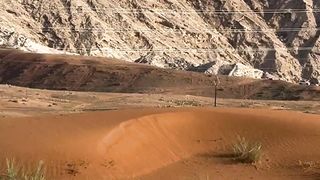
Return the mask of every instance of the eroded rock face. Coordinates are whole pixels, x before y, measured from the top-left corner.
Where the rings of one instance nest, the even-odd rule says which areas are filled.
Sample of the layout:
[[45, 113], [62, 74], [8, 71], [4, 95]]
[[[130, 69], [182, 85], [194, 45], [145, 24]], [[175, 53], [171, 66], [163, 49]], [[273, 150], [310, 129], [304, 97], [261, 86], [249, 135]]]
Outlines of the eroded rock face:
[[[212, 64], [217, 64], [202, 72], [209, 73], [224, 73], [220, 65], [228, 70], [228, 64], [240, 63], [249, 69], [259, 69], [287, 81], [296, 82], [303, 78], [318, 81], [320, 69], [319, 60], [319, 34], [320, 14], [313, 9], [320, 8], [320, 2], [316, 0], [236, 0], [229, 1], [221, 0], [163, 0], [159, 1], [135, 0], [30, 0], [1, 0], [0, 5], [0, 43], [10, 47], [21, 48], [29, 51], [48, 52], [52, 53], [54, 50], [85, 55], [104, 56], [127, 60], [132, 62], [145, 63], [165, 68], [188, 70]], [[4, 28], [14, 33], [14, 38], [10, 37], [7, 42], [8, 34], [4, 35]], [[28, 40], [28, 48], [20, 36]], [[299, 9], [302, 11], [296, 11], [292, 9]], [[285, 8], [285, 12], [280, 10]]]
[[271, 12], [278, 8], [277, 13], [265, 13], [260, 15], [269, 25], [271, 27], [277, 29], [276, 34], [279, 40], [286, 45], [288, 51], [294, 58], [298, 60], [301, 67], [302, 68], [301, 75], [303, 79], [308, 79], [313, 83], [319, 82], [320, 74], [319, 64], [320, 59], [318, 55], [320, 50], [319, 45], [319, 41], [320, 33], [319, 29], [320, 25], [320, 1], [316, 0], [245, 0], [248, 5], [253, 9], [255, 9], [261, 12]]
[[29, 39], [25, 36], [18, 33], [13, 29], [7, 29], [3, 27], [0, 27], [0, 47], [9, 47], [23, 50], [31, 52], [44, 53], [49, 53], [62, 54], [63, 52], [48, 47], [39, 43], [36, 43]]
[[242, 64], [238, 63], [236, 63], [233, 68], [229, 74], [229, 76], [244, 77], [249, 77], [258, 79], [262, 78], [263, 74], [264, 74], [263, 71], [256, 69], [250, 68]]

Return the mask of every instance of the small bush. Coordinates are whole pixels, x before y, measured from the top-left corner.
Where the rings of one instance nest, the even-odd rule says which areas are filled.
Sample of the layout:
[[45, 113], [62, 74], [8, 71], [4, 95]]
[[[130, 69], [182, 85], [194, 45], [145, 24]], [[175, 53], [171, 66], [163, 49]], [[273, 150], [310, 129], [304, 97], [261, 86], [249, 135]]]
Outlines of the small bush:
[[5, 176], [10, 180], [12, 180], [17, 179], [18, 175], [18, 170], [15, 166], [15, 162], [13, 158], [12, 160], [7, 159], [6, 161], [7, 169], [6, 174]]
[[37, 166], [33, 171], [27, 173], [26, 171], [25, 173], [23, 168], [19, 168], [17, 167], [14, 159], [7, 159], [6, 161], [7, 169], [4, 175], [2, 176], [0, 176], [0, 180], [46, 180], [44, 171], [45, 173], [44, 165], [43, 161], [40, 161]]
[[261, 157], [262, 147], [263, 146], [259, 143], [250, 143], [243, 137], [238, 136], [237, 141], [233, 146], [233, 150], [236, 160], [241, 162], [244, 163], [255, 163], [259, 161]]

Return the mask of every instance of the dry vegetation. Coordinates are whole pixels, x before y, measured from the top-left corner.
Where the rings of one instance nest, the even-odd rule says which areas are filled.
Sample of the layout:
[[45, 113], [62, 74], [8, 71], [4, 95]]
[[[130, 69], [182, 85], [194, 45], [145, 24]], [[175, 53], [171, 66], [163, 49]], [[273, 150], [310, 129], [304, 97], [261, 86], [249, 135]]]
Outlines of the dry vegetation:
[[33, 170], [27, 171], [26, 171], [24, 167], [18, 167], [14, 159], [7, 159], [6, 162], [7, 167], [6, 168], [6, 172], [2, 175], [0, 176], [0, 180], [44, 180], [46, 179], [45, 174], [45, 170], [43, 161], [40, 161], [37, 166]]
[[246, 140], [244, 137], [238, 136], [237, 141], [237, 142], [233, 144], [233, 150], [235, 157], [236, 160], [243, 163], [255, 163], [259, 161], [261, 157], [262, 151], [262, 145], [259, 143], [252, 143]]

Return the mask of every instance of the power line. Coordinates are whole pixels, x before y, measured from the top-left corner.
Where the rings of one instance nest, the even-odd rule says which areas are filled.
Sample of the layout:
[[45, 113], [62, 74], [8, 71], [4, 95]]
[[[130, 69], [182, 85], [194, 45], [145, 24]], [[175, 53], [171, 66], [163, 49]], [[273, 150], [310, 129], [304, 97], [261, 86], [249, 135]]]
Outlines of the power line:
[[[320, 28], [314, 27], [304, 27], [300, 28], [285, 28], [277, 29], [271, 28], [259, 29], [218, 29], [208, 28], [204, 30], [218, 31], [216, 32], [212, 32], [215, 33], [219, 33], [219, 30], [223, 31], [224, 32], [245, 33], [256, 32], [298, 32], [302, 30], [311, 30], [320, 31]], [[46, 31], [47, 29], [50, 30], [63, 30], [68, 31], [87, 32], [127, 32], [131, 31], [136, 32], [152, 32], [157, 30], [151, 29], [138, 29], [140, 30], [135, 29], [125, 28], [120, 30], [112, 28], [105, 28], [107, 29], [99, 28], [77, 28], [71, 29], [73, 28], [55, 27], [44, 27], [42, 28], [38, 28], [39, 30]], [[170, 28], [170, 30], [180, 30], [178, 29]]]
[[[80, 62], [78, 63], [74, 63], [69, 61], [71, 60], [65, 61], [38, 61], [20, 60], [6, 60], [4, 61], [8, 61], [11, 63], [17, 62], [22, 63], [40, 64], [53, 65], [61, 65], [66, 64], [70, 65], [83, 66], [91, 66], [93, 65], [89, 63], [87, 64], [81, 64], [81, 59], [79, 60]], [[247, 65], [244, 64], [246, 67], [259, 70], [278, 70], [278, 68], [257, 68]], [[147, 65], [149, 64], [141, 63], [136, 63], [122, 60], [124, 63], [125, 64], [115, 64], [118, 65], [126, 65], [125, 63], [138, 65]], [[94, 64], [95, 67], [109, 67], [109, 64]], [[197, 69], [194, 70], [206, 70], [210, 68], [201, 68], [193, 67]], [[104, 61], [93, 60], [99, 63], [103, 62]], [[236, 64], [230, 62], [230, 65]], [[82, 60], [86, 60], [88, 59], [83, 58]], [[0, 62], [4, 60], [0, 59]], [[90, 60], [90, 57], [87, 58], [89, 58], [88, 60]], [[62, 54], [61, 54], [59, 55], [64, 55]], [[119, 60], [118, 60], [116, 61], [121, 61]], [[187, 71], [192, 71], [190, 70], [189, 70]]]
[[[259, 58], [255, 58], [251, 60], [256, 60], [257, 62], [262, 63], [266, 61], [277, 61], [277, 59], [267, 59]], [[108, 58], [108, 57], [90, 56], [82, 56], [85, 58], [100, 58], [107, 59], [109, 59]], [[50, 55], [55, 55], [59, 56], [60, 55], [77, 56], [81, 56], [83, 55], [79, 55], [75, 54], [74, 55], [70, 54], [47, 54]], [[212, 62], [219, 61], [220, 60], [219, 59], [212, 59], [208, 58], [209, 59], [213, 61], [207, 62], [205, 63], [200, 65], [200, 66], [204, 66], [208, 63]], [[298, 58], [295, 60], [308, 60], [311, 58]], [[227, 62], [231, 64], [236, 62], [229, 62]], [[250, 60], [248, 60], [247, 63], [250, 63]], [[24, 62], [26, 61], [22, 61], [20, 62]], [[127, 61], [125, 62], [129, 62], [131, 61]], [[197, 69], [201, 69], [203, 68], [199, 68]], [[205, 68], [204, 68], [202, 69], [207, 69]], [[113, 58], [109, 58], [110, 59], [111, 59]], [[222, 60], [224, 59], [220, 59], [221, 60]], [[262, 61], [257, 61], [260, 60]], [[0, 60], [1, 62], [1, 58]], [[14, 61], [16, 61], [15, 59]], [[124, 59], [123, 61], [125, 61]]]
[[[276, 61], [278, 58], [252, 58], [247, 61], [249, 62], [253, 60], [262, 60], [258, 62], [272, 61]], [[71, 50], [73, 49], [71, 48], [60, 49], [50, 48], [56, 50], [63, 52], [63, 50], [67, 53], [63, 54], [55, 54], [58, 55], [68, 55], [72, 56], [73, 55], [77, 56], [80, 54], [66, 54], [69, 53], [73, 53], [69, 51], [66, 50]], [[122, 51], [126, 52], [131, 50], [129, 49], [110, 49], [108, 50]], [[183, 50], [187, 52], [192, 49], [196, 50], [199, 48], [186, 48]], [[308, 60], [311, 58], [295, 58], [293, 59], [300, 60]], [[88, 49], [82, 48], [76, 48], [72, 50], [87, 50]], [[167, 52], [168, 49], [164, 49], [162, 50], [158, 49], [158, 51], [162, 52]], [[205, 49], [212, 52], [214, 52], [218, 49]], [[213, 58], [207, 58], [212, 60], [211, 62], [212, 62], [219, 59]], [[267, 49], [276, 51], [277, 49], [270, 48], [266, 48]], [[313, 49], [307, 47], [303, 49], [306, 50], [308, 50]], [[151, 49], [149, 50], [145, 49], [143, 50], [146, 51], [154, 51]], [[100, 49], [89, 49], [92, 51], [98, 50]], [[99, 57], [99, 55], [97, 58], [109, 58], [107, 57]], [[130, 51], [139, 51], [138, 49], [134, 50], [134, 49]], [[176, 51], [180, 51], [182, 49], [175, 49]], [[107, 48], [103, 48], [99, 50], [102, 50]], [[88, 57], [92, 57], [93, 56], [86, 56]], [[247, 50], [242, 50], [245, 51], [249, 51]], [[253, 50], [256, 51], [260, 51], [258, 50]], [[205, 65], [206, 63], [202, 64]], [[209, 63], [211, 63], [210, 62], [206, 62]], [[222, 47], [221, 50], [223, 49]], [[234, 50], [237, 51], [239, 50]], [[283, 49], [285, 49], [284, 47]], [[225, 49], [224, 51], [226, 51]], [[85, 55], [84, 57], [86, 57]], [[97, 57], [94, 57], [95, 58]]]
[[[187, 15], [203, 13], [204, 14], [218, 15], [235, 14], [278, 14], [285, 14], [290, 12], [281, 11], [277, 12], [276, 11], [272, 12], [261, 12], [243, 11], [233, 11], [235, 12], [227, 11], [223, 11], [219, 12], [215, 11], [192, 11], [188, 12], [184, 11], [170, 11], [144, 11], [143, 13], [146, 14], [176, 14]], [[103, 11], [92, 11], [98, 13], [111, 14], [138, 14], [142, 13], [141, 11], [137, 10], [138, 11], [119, 11], [114, 10], [112, 11], [106, 11], [108, 12]], [[297, 11], [294, 13], [320, 13], [320, 10], [314, 10], [312, 11], [306, 10], [304, 11]], [[93, 12], [91, 11], [79, 11], [75, 12], [72, 13], [86, 13]], [[64, 14], [68, 14], [66, 11]]]
[[[131, 32], [129, 31], [136, 32], [152, 32], [157, 30], [151, 29], [142, 29], [122, 28], [121, 30], [113, 28], [100, 28], [96, 27], [88, 28], [73, 28], [71, 27], [69, 28], [61, 26], [47, 26], [49, 27], [44, 27], [36, 28], [43, 31], [52, 30], [76, 31], [79, 32], [89, 32], [87, 31], [94, 32]], [[207, 30], [214, 31], [211, 33], [220, 33], [219, 31], [227, 32], [242, 33], [248, 33], [253, 32], [251, 33], [258, 32], [298, 32], [302, 30], [309, 30], [320, 31], [320, 27], [303, 27], [299, 28], [282, 28], [278, 29], [272, 28], [252, 29], [242, 29], [238, 28], [234, 29], [227, 29], [207, 28], [203, 30]], [[168, 30], [183, 30], [183, 28], [165, 28]], [[3, 23], [5, 22], [0, 22], [0, 24]]]
[[[196, 12], [197, 13], [201, 12], [210, 13], [220, 13], [224, 14], [233, 13], [256, 13], [260, 14], [271, 13], [290, 13], [294, 12], [297, 13], [312, 12], [310, 13], [320, 12], [320, 8], [313, 8], [308, 10], [306, 9], [288, 9], [290, 8], [284, 9], [269, 9], [261, 11], [257, 10], [173, 10], [154, 8], [144, 8], [138, 9], [118, 8], [107, 7], [95, 8], [84, 8], [84, 6], [78, 6], [76, 7], [63, 7], [59, 8], [55, 7], [55, 10], [63, 9], [64, 10], [69, 10], [73, 9], [77, 11], [86, 12], [90, 12], [100, 10], [104, 10], [108, 12], [113, 11], [111, 12], [118, 13], [138, 13], [142, 12], [153, 13], [192, 13]], [[28, 4], [27, 4], [21, 4], [33, 8], [36, 6]]]
[[[215, 52], [224, 52], [227, 50], [224, 48], [182, 48], [162, 49], [135, 49], [131, 48], [131, 49], [107, 48], [63, 48], [57, 49], [59, 48], [52, 48], [54, 49], [62, 51], [71, 50], [78, 50], [89, 51], [87, 50], [94, 51], [106, 51], [135, 52], [171, 52], [182, 51], [186, 52], [193, 51]], [[270, 51], [284, 50], [293, 51], [306, 51], [313, 50], [316, 48], [309, 46], [311, 47], [305, 47], [295, 48], [291, 47], [287, 48], [286, 47], [282, 48], [281, 47], [277, 48], [266, 48], [246, 49], [240, 49], [228, 50], [230, 53], [230, 51], [239, 52], [251, 52]], [[312, 51], [315, 52], [319, 52], [317, 51]]]
[[[106, 57], [99, 57], [83, 56], [82, 55], [83, 59], [79, 59], [79, 63], [74, 63], [70, 61], [48, 61], [44, 62], [40, 61], [29, 61], [30, 62], [33, 64], [37, 64], [56, 65], [60, 65], [64, 64], [80, 66], [89, 66], [93, 64], [81, 64], [81, 60], [92, 60], [92, 57], [93, 58], [100, 58], [109, 59]], [[269, 70], [269, 71], [273, 70], [277, 70], [280, 68], [268, 68], [258, 67], [254, 67], [251, 65], [246, 65], [244, 64], [246, 67], [258, 70]], [[268, 61], [275, 61], [278, 59], [261, 59], [260, 63], [262, 63]], [[21, 60], [8, 60], [11, 62], [19, 62], [23, 63], [28, 62], [28, 59], [27, 61]], [[96, 64], [93, 66], [104, 67], [108, 67], [108, 64]], [[205, 68], [199, 68], [199, 66], [198, 67], [192, 67], [196, 69], [193, 70], [207, 70], [211, 67]], [[121, 61], [125, 63], [134, 63], [130, 61], [119, 60], [117, 61]], [[228, 62], [229, 65], [231, 65], [235, 64], [235, 62]], [[307, 58], [302, 58], [298, 60], [310, 60]], [[104, 61], [93, 60], [93, 61], [101, 62], [103, 63]], [[68, 55], [66, 54], [56, 54], [59, 55]], [[215, 62], [213, 61], [218, 59], [213, 59], [211, 62]], [[138, 63], [136, 64], [141, 64], [143, 65], [145, 63]], [[80, 56], [78, 55], [72, 55], [75, 56]], [[0, 63], [2, 60], [3, 59], [0, 59]], [[206, 64], [204, 64], [200, 65], [201, 66]], [[112, 61], [112, 58], [108, 58], [111, 59]], [[210, 62], [206, 62], [209, 63], [211, 63]], [[248, 63], [251, 61], [247, 62]], [[123, 64], [118, 64], [121, 65]]]

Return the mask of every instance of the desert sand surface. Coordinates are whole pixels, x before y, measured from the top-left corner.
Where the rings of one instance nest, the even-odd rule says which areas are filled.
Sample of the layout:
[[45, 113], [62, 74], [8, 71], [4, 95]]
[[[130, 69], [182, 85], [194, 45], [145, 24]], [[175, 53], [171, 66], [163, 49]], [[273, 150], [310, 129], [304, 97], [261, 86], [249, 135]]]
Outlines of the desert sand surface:
[[[104, 58], [24, 53], [14, 50], [0, 50], [0, 146], [0, 176], [5, 172], [7, 159], [13, 159], [25, 169], [32, 169], [40, 160], [45, 163], [47, 179], [206, 179], [320, 179], [320, 99], [320, 88], [315, 86], [301, 86], [280, 81], [262, 80], [221, 76], [218, 95], [218, 108], [213, 107], [214, 82], [218, 77], [194, 72], [176, 71]], [[237, 162], [231, 155], [233, 146], [236, 142], [238, 135], [253, 143], [262, 143], [262, 158], [256, 164], [244, 164]]]
[[[189, 107], [191, 108], [150, 108], [126, 110], [115, 110], [100, 112], [90, 112], [64, 115], [60, 114], [30, 117], [9, 117], [0, 119], [0, 161], [4, 163], [6, 158], [14, 158], [21, 164], [30, 167], [40, 160], [44, 160], [46, 167], [46, 174], [49, 179], [315, 179], [320, 178], [320, 116], [298, 112], [269, 110], [263, 109]], [[232, 144], [236, 141], [236, 136], [241, 136], [253, 142], [258, 142], [262, 144], [262, 157], [259, 163], [252, 165], [235, 162], [230, 156]], [[2, 172], [5, 165], [2, 163], [1, 168]]]
[[[213, 97], [204, 97], [189, 95], [159, 94], [122, 93], [109, 93], [87, 92], [65, 91], [60, 91], [37, 89], [27, 88], [8, 85], [0, 85], [0, 118], [11, 117], [30, 117], [57, 114], [65, 114], [98, 111], [120, 110], [129, 109], [154, 108], [191, 107], [213, 107]], [[266, 100], [238, 99], [228, 99], [218, 98], [218, 107], [229, 107], [244, 108], [263, 109], [296, 111], [313, 114], [320, 114], [320, 101], [288, 101]]]

